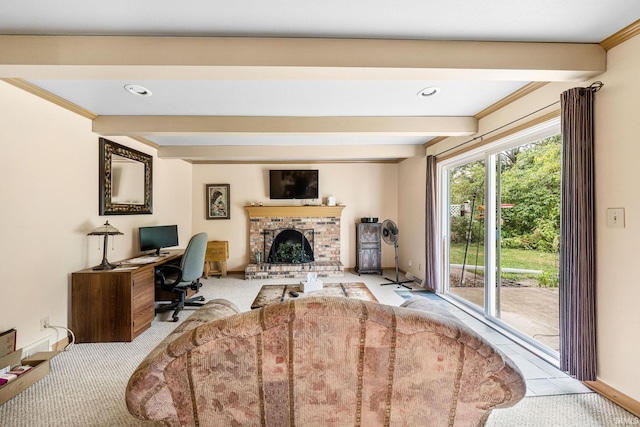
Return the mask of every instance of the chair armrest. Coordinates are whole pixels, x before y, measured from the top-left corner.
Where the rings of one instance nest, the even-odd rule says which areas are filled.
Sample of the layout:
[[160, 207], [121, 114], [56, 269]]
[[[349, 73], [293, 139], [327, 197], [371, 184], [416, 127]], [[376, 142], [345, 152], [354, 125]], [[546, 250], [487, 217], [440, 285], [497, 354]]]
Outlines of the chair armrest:
[[[155, 282], [162, 287], [166, 285], [172, 286], [182, 281], [182, 271], [180, 267], [176, 265], [165, 265], [156, 267], [154, 274], [155, 274]], [[168, 281], [167, 279], [167, 274], [177, 274], [176, 280]]]

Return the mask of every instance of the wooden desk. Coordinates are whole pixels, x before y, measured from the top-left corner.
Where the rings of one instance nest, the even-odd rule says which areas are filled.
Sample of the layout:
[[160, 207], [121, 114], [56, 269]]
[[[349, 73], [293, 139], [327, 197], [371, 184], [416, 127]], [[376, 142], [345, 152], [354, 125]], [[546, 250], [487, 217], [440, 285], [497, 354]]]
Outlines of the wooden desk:
[[[87, 269], [72, 273], [72, 299], [71, 306], [72, 312], [71, 327], [75, 334], [77, 343], [114, 342], [130, 342], [144, 331], [149, 328], [155, 316], [154, 302], [155, 298], [154, 268], [164, 264], [178, 263], [185, 250], [174, 250], [157, 262], [139, 265], [134, 269], [121, 269], [97, 271]], [[123, 265], [123, 267], [133, 267], [133, 265]]]

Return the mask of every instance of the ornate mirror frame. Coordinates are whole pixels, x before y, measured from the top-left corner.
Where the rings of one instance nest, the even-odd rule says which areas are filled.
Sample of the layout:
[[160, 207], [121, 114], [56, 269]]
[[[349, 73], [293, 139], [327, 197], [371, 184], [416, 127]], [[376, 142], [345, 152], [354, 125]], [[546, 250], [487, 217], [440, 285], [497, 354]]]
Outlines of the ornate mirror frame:
[[[152, 214], [152, 169], [153, 157], [149, 155], [113, 142], [103, 138], [99, 138], [99, 215]], [[143, 177], [140, 178], [142, 182], [125, 183], [128, 185], [139, 186], [140, 190], [144, 194], [143, 201], [129, 203], [113, 200], [115, 180], [113, 158], [114, 155], [119, 156], [134, 162], [140, 162], [144, 167]]]

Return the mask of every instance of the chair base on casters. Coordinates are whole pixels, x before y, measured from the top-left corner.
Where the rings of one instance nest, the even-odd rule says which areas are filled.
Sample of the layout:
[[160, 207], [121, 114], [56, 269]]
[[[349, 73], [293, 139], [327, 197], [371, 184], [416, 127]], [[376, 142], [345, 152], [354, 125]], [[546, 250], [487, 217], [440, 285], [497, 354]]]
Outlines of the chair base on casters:
[[202, 296], [193, 297], [185, 300], [184, 294], [180, 294], [180, 298], [174, 300], [173, 299], [171, 303], [162, 305], [155, 309], [155, 313], [162, 313], [167, 311], [174, 310], [172, 317], [173, 322], [177, 322], [179, 320], [178, 313], [185, 307], [199, 307], [204, 305], [205, 298]]

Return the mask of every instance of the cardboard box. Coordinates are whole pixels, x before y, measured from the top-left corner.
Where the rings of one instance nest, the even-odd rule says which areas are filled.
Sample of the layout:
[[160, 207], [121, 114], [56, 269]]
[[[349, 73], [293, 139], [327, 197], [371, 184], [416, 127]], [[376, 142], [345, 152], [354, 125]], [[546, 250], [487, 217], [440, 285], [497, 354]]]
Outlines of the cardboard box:
[[[22, 350], [18, 350], [10, 353], [0, 358], [0, 371], [7, 371], [16, 366], [20, 365], [22, 356]], [[10, 369], [4, 369], [8, 367]]]
[[[3, 404], [41, 379], [50, 373], [50, 359], [58, 353], [56, 352], [40, 352], [42, 353], [37, 353], [30, 357], [22, 360], [19, 364], [32, 366], [32, 369], [10, 382], [1, 387], [0, 388], [0, 405]], [[21, 353], [21, 349], [17, 351]]]
[[16, 339], [16, 329], [11, 329], [0, 334], [0, 357], [3, 357], [15, 351]]

